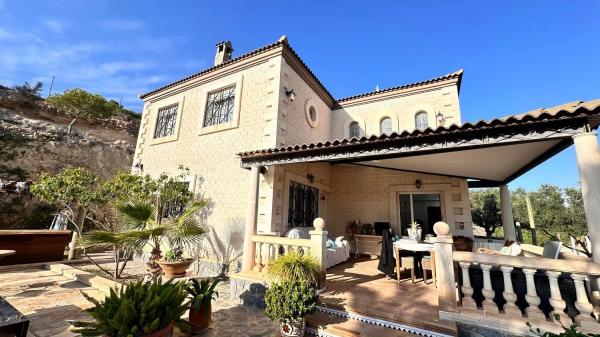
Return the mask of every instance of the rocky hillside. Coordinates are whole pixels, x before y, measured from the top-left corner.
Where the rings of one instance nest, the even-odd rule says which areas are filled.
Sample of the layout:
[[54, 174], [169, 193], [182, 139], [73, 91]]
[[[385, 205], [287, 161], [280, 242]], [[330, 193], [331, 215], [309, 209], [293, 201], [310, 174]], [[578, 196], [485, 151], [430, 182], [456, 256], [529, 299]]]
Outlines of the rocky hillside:
[[[35, 179], [43, 172], [55, 173], [66, 167], [83, 167], [104, 178], [114, 175], [118, 171], [131, 169], [139, 121], [135, 116], [121, 115], [100, 121], [78, 121], [69, 135], [67, 131], [70, 118], [45, 105], [43, 101], [25, 105], [17, 103], [11, 99], [9, 91], [0, 89], [0, 179], [17, 181], [32, 180], [35, 184]], [[0, 198], [0, 229], [15, 228], [42, 228], [50, 225], [53, 208], [29, 198], [10, 193], [1, 193]]]

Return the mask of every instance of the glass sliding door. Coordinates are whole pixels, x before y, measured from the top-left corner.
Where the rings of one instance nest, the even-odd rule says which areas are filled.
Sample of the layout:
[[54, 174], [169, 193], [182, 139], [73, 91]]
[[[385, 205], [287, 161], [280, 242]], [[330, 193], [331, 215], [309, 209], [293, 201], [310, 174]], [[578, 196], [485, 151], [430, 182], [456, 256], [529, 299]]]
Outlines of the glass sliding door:
[[402, 235], [407, 235], [407, 228], [409, 228], [411, 222], [416, 222], [421, 226], [423, 235], [433, 234], [433, 225], [438, 221], [442, 221], [442, 204], [440, 194], [434, 193], [401, 193], [399, 196], [399, 215]]

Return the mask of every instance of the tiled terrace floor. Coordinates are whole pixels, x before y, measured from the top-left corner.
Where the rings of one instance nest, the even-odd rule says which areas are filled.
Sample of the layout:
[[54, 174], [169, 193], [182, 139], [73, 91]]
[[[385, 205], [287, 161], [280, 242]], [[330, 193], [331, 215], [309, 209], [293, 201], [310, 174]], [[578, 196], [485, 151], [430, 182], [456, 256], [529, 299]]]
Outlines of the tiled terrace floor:
[[400, 284], [394, 279], [386, 279], [385, 275], [376, 270], [378, 261], [365, 258], [356, 259], [352, 258], [346, 262], [327, 270], [327, 278], [326, 291], [320, 296], [324, 305], [343, 309], [348, 311], [379, 318], [452, 335], [456, 334], [455, 324], [439, 319], [436, 289], [431, 282], [425, 285], [420, 278], [413, 285], [408, 270], [402, 273], [403, 280]]

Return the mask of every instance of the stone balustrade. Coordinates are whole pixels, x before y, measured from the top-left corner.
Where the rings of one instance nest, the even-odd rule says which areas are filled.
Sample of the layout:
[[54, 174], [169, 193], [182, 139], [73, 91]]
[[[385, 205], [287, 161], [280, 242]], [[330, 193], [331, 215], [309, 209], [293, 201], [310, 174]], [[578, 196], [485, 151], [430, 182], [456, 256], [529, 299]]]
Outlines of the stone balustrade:
[[[600, 264], [589, 261], [536, 258], [520, 256], [491, 255], [468, 252], [452, 251], [452, 241], [445, 223], [436, 223], [438, 236], [434, 242], [438, 270], [440, 317], [465, 324], [486, 326], [493, 329], [515, 334], [528, 334], [527, 322], [546, 331], [561, 332], [560, 326], [553, 322], [556, 314], [565, 326], [575, 324], [584, 332], [600, 331], [598, 316], [600, 309], [597, 298], [590, 292], [591, 283], [600, 275]], [[571, 310], [567, 310], [567, 303], [571, 303]]]
[[271, 263], [277, 258], [290, 252], [296, 252], [302, 254], [309, 254], [314, 256], [321, 266], [322, 271], [325, 271], [325, 262], [327, 232], [323, 230], [325, 224], [323, 219], [317, 218], [314, 221], [315, 230], [309, 232], [311, 239], [298, 239], [265, 235], [252, 235], [250, 240], [255, 246], [252, 270], [260, 273], [266, 270]]

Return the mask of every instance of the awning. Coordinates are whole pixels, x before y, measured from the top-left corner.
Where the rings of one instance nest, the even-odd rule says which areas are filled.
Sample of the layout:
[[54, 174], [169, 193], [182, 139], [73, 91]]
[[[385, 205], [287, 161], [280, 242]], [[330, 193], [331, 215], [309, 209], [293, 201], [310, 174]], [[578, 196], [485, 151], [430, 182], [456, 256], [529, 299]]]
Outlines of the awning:
[[263, 166], [309, 162], [328, 162], [334, 164], [342, 163], [378, 167], [388, 169], [459, 177], [476, 180], [470, 182], [470, 186], [482, 187], [506, 184], [558, 153], [572, 144], [572, 136], [585, 131], [596, 130], [600, 121], [600, 99], [590, 101], [577, 101], [550, 108], [538, 109], [525, 113], [492, 120], [402, 133], [331, 141], [244, 152], [239, 154], [242, 167]]

